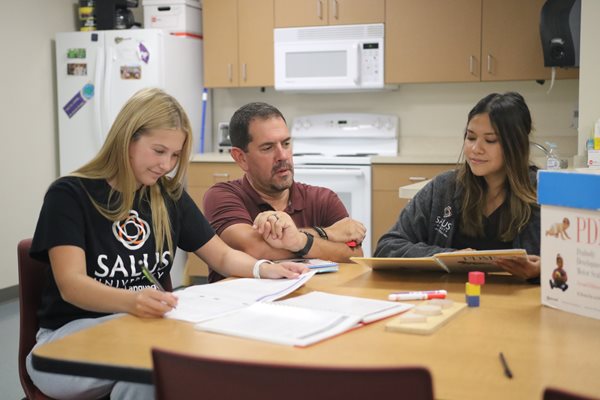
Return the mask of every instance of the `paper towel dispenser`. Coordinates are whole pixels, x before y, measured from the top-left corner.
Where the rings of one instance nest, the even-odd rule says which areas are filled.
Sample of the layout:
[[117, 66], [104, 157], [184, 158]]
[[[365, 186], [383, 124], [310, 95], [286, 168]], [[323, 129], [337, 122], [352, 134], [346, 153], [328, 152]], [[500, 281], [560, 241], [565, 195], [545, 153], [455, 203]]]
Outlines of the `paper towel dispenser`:
[[541, 9], [540, 28], [540, 33], [544, 58], [544, 65], [547, 67], [579, 67], [580, 39], [581, 0], [547, 0]]

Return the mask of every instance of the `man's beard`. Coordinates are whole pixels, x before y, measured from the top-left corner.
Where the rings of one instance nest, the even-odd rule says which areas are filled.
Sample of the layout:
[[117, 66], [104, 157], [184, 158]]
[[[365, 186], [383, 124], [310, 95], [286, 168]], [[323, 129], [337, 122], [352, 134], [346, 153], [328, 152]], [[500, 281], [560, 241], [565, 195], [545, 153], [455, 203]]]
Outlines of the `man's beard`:
[[274, 179], [271, 181], [270, 188], [275, 192], [281, 192], [290, 188], [292, 184], [294, 175], [293, 165], [286, 161], [281, 161], [274, 165], [272, 169], [272, 178], [274, 178], [277, 173], [282, 169], [286, 169], [290, 171], [291, 175], [290, 179], [282, 182], [278, 184]]

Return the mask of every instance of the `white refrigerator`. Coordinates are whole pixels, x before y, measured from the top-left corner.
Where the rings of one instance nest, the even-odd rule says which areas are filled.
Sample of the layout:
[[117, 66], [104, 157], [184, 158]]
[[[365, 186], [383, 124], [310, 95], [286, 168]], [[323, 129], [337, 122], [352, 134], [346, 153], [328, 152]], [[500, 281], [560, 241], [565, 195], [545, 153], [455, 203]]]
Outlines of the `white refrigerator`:
[[[126, 101], [137, 91], [146, 87], [159, 87], [175, 97], [182, 105], [190, 119], [193, 131], [195, 152], [211, 148], [211, 123], [208, 93], [203, 87], [202, 39], [195, 37], [178, 37], [158, 29], [133, 29], [89, 32], [56, 33], [56, 59], [60, 176], [65, 175], [87, 162], [98, 152], [114, 119]], [[183, 272], [187, 254], [179, 249], [176, 254], [171, 274], [174, 287], [181, 285], [184, 279]]]
[[175, 97], [182, 105], [189, 117], [193, 128], [195, 153], [202, 148], [211, 149], [210, 110], [207, 106], [207, 94], [203, 94], [202, 39], [197, 37], [181, 37], [172, 35], [159, 29], [131, 29], [88, 32], [69, 32], [56, 34], [56, 60], [60, 175], [67, 174], [87, 162], [96, 154], [104, 140], [113, 121], [125, 102], [138, 90], [147, 87], [159, 87]]

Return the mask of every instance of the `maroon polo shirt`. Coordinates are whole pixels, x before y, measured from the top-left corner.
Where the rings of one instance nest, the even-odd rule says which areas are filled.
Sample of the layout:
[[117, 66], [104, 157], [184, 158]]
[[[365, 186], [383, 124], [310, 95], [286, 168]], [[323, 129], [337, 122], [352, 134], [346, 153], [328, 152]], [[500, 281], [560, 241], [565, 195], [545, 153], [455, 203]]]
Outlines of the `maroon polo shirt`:
[[[246, 176], [240, 179], [232, 181], [218, 183], [212, 186], [206, 193], [203, 200], [203, 207], [205, 216], [219, 236], [229, 226], [241, 223], [252, 225], [254, 220], [258, 214], [265, 211], [274, 210], [271, 206], [263, 200], [250, 184]], [[294, 181], [291, 187], [288, 205], [284, 211], [289, 214], [297, 227], [330, 226], [341, 219], [349, 216], [348, 212], [336, 193], [326, 188], [308, 185]], [[209, 276], [209, 283], [222, 279], [221, 275], [210, 269]]]

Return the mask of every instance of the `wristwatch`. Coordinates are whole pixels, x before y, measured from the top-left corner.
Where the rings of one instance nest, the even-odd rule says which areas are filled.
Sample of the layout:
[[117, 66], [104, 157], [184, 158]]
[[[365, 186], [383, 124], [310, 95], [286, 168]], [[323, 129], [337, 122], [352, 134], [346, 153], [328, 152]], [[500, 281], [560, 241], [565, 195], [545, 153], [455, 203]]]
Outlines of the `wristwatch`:
[[303, 258], [310, 250], [313, 244], [314, 238], [314, 236], [308, 232], [302, 231], [307, 237], [307, 241], [305, 247], [300, 250], [296, 252], [295, 253], [295, 257], [299, 258]]

